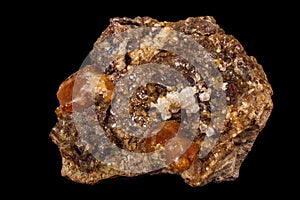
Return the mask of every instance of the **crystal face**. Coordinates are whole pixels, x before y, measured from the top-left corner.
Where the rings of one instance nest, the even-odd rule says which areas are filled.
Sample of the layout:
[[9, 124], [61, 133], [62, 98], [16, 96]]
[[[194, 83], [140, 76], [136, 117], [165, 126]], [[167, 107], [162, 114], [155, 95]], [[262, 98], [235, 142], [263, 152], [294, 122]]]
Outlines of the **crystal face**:
[[147, 173], [151, 174], [164, 173], [179, 174], [190, 186], [201, 186], [211, 182], [218, 182], [237, 179], [241, 165], [250, 150], [256, 138], [265, 125], [272, 111], [272, 89], [262, 68], [253, 56], [248, 56], [239, 41], [219, 27], [213, 17], [206, 16], [190, 18], [176, 22], [160, 22], [149, 17], [123, 18], [113, 18], [95, 43], [93, 48], [79, 70], [66, 79], [60, 86], [57, 93], [59, 105], [55, 111], [58, 119], [50, 134], [50, 138], [59, 148], [62, 158], [62, 175], [76, 182], [88, 184], [94, 184], [111, 177], [122, 176], [135, 176]]

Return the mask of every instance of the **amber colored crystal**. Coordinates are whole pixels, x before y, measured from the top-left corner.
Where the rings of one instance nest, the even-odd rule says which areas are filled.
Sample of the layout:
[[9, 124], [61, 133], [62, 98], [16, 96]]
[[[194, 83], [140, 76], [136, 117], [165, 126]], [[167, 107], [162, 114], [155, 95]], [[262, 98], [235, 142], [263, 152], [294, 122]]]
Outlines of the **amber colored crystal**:
[[174, 121], [167, 121], [163, 123], [163, 127], [159, 129], [159, 130], [154, 136], [146, 138], [146, 145], [145, 143], [146, 148], [146, 152], [150, 152], [155, 150], [158, 145], [160, 145], [164, 146], [171, 138], [175, 137], [179, 129], [180, 124], [178, 122]]
[[[169, 161], [178, 155], [182, 155], [175, 159], [175, 161], [170, 163], [169, 167], [173, 170], [177, 170], [181, 171], [187, 169], [193, 161], [196, 155], [199, 150], [199, 145], [190, 141], [182, 136], [177, 136], [179, 130], [180, 124], [175, 121], [167, 121], [163, 123], [163, 127], [153, 136], [147, 138], [145, 144], [146, 148], [146, 152], [150, 152], [154, 151], [158, 148], [162, 147], [166, 147], [165, 157], [167, 161]], [[181, 148], [186, 148], [185, 153], [180, 153]]]

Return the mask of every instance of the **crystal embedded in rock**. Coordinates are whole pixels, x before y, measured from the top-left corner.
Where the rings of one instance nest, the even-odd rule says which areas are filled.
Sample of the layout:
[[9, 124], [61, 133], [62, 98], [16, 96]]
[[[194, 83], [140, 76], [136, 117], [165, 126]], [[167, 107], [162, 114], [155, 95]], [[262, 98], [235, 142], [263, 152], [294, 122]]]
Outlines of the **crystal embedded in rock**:
[[[134, 176], [145, 173], [171, 173], [180, 175], [190, 186], [199, 186], [212, 182], [232, 180], [238, 177], [240, 167], [247, 154], [251, 149], [256, 137], [265, 125], [273, 107], [271, 99], [272, 91], [262, 67], [257, 62], [255, 58], [247, 55], [241, 44], [233, 36], [225, 34], [212, 17], [197, 17], [175, 22], [161, 22], [148, 17], [138, 17], [134, 19], [124, 18], [114, 18], [96, 42], [89, 56], [91, 62], [63, 82], [56, 93], [60, 104], [56, 111], [58, 121], [49, 136], [59, 149], [63, 159], [61, 174], [79, 183], [94, 184], [104, 179], [117, 176]], [[195, 62], [186, 55], [198, 46], [203, 49]], [[204, 65], [211, 62], [214, 69], [199, 72], [196, 65], [198, 60]], [[223, 92], [225, 101], [220, 110], [216, 108], [222, 97]], [[188, 43], [180, 42], [181, 39], [195, 41]], [[150, 68], [156, 68], [152, 77]], [[146, 83], [148, 77], [152, 78], [152, 82]], [[146, 135], [141, 137], [138, 130]], [[169, 45], [175, 46], [173, 52]], [[136, 135], [129, 132], [133, 129]], [[185, 49], [181, 53], [180, 48]]]

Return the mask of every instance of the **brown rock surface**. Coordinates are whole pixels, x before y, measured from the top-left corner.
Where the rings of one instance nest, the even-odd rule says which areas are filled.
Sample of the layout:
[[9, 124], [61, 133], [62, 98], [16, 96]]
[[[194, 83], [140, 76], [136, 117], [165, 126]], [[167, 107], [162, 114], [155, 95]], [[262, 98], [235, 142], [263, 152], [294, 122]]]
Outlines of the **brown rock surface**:
[[[226, 34], [216, 23], [213, 17], [197, 17], [175, 22], [161, 22], [148, 17], [138, 17], [134, 19], [124, 18], [114, 18], [95, 43], [94, 47], [89, 56], [90, 63], [80, 69], [63, 82], [59, 88], [57, 95], [60, 104], [56, 111], [58, 121], [50, 133], [50, 138], [59, 148], [62, 158], [62, 175], [67, 177], [76, 182], [90, 184], [94, 184], [104, 179], [119, 176], [134, 176], [145, 173], [171, 173], [180, 175], [190, 186], [199, 186], [212, 182], [218, 182], [237, 179], [239, 172], [240, 166], [250, 150], [256, 138], [265, 125], [273, 107], [271, 98], [272, 90], [262, 67], [253, 56], [248, 56], [239, 41], [232, 36]], [[128, 105], [114, 108], [112, 103], [117, 102], [117, 96], [114, 92], [123, 91], [126, 95], [127, 88], [117, 84], [126, 79], [126, 74], [133, 75], [140, 66], [154, 63], [166, 67], [165, 74], [170, 74], [169, 69], [177, 71], [186, 81], [180, 89], [157, 83], [149, 83], [138, 86], [128, 98]], [[203, 55], [209, 55], [212, 66], [217, 73], [222, 77], [221, 84], [215, 84], [220, 90], [211, 88], [218, 75], [208, 75], [204, 79], [205, 74], [199, 72], [186, 56], [182, 56], [167, 50], [160, 45], [174, 42], [176, 48], [180, 46], [176, 42], [182, 38], [188, 37], [205, 49]], [[129, 119], [145, 130], [147, 137], [140, 137], [130, 134], [126, 124], [118, 124], [117, 117], [121, 116], [123, 110], [128, 111]], [[138, 30], [144, 28], [154, 35], [146, 34], [139, 38], [132, 40], [139, 44], [139, 48], [131, 48], [126, 45], [126, 51], [122, 53], [121, 45], [123, 40], [130, 43], [122, 33]], [[127, 162], [118, 152], [117, 148], [122, 149], [130, 155], [152, 155], [148, 157], [139, 156], [131, 162], [129, 155]], [[224, 92], [224, 104], [219, 114], [215, 118], [216, 102], [223, 98], [220, 92]], [[106, 57], [101, 49], [102, 45], [107, 46], [107, 57], [110, 64], [103, 66], [99, 57]], [[152, 116], [160, 118], [156, 126], [150, 127]], [[110, 45], [119, 44], [117, 53], [110, 52]], [[185, 124], [184, 116], [194, 122]], [[195, 127], [192, 137], [187, 133]], [[211, 84], [206, 81], [210, 76], [213, 80]], [[222, 119], [221, 125], [211, 125], [219, 123], [218, 118]], [[107, 148], [109, 142], [115, 146]], [[115, 154], [115, 159], [107, 159], [104, 157], [113, 157]], [[93, 128], [97, 124], [100, 130]], [[111, 55], [118, 55], [109, 60]], [[136, 78], [135, 82], [142, 82]], [[158, 156], [154, 152], [161, 152]], [[122, 102], [127, 102], [125, 97]], [[103, 140], [104, 135], [108, 140]], [[166, 163], [161, 168], [161, 163]]]

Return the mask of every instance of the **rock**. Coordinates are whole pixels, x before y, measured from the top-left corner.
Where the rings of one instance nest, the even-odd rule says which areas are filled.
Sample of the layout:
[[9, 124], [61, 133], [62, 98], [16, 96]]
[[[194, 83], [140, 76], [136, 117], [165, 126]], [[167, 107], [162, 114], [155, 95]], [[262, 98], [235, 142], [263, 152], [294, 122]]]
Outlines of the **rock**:
[[218, 182], [236, 179], [239, 175], [240, 166], [247, 155], [260, 131], [264, 128], [273, 108], [271, 97], [272, 89], [262, 68], [253, 56], [248, 56], [240, 43], [232, 35], [227, 35], [216, 23], [212, 16], [190, 18], [176, 22], [160, 22], [149, 17], [123, 18], [114, 18], [95, 43], [84, 66], [64, 81], [56, 94], [60, 104], [56, 110], [58, 121], [50, 133], [50, 138], [59, 148], [62, 158], [62, 175], [76, 182], [88, 184], [94, 184], [111, 177], [124, 176], [132, 177], [142, 174], [172, 173], [180, 175], [186, 183], [192, 186], [201, 186], [211, 182]]

